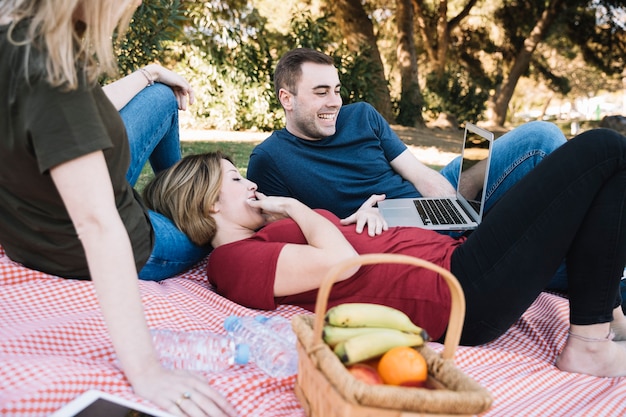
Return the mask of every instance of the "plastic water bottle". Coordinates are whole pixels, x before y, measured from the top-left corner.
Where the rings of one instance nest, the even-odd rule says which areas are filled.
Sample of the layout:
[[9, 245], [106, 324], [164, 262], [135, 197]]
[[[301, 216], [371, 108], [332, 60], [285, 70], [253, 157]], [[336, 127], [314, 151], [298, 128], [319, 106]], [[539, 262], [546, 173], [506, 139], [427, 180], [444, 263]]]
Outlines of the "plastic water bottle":
[[198, 371], [218, 372], [226, 369], [235, 364], [243, 365], [249, 362], [250, 354], [249, 345], [236, 343], [228, 336], [205, 331], [185, 332], [158, 329], [151, 332], [154, 345], [159, 355], [161, 364], [168, 369], [184, 369]]
[[272, 332], [276, 336], [282, 339], [295, 346], [297, 342], [297, 337], [295, 333], [292, 328], [291, 321], [281, 316], [275, 316], [269, 317], [262, 315], [258, 315], [254, 318], [261, 323]]
[[298, 370], [298, 357], [295, 345], [289, 343], [273, 334], [274, 333], [253, 317], [245, 317], [229, 316], [224, 323], [224, 327], [237, 344], [246, 344], [250, 346], [251, 360], [262, 370], [267, 374], [273, 377], [286, 377], [296, 374]]

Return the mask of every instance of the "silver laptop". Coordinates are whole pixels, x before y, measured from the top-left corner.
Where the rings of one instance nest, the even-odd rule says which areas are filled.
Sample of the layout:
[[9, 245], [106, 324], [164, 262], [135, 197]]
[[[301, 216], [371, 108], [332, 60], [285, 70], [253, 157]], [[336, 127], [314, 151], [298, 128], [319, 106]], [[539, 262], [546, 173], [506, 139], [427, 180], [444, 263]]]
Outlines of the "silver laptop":
[[[404, 198], [384, 200], [378, 203], [378, 208], [389, 226], [414, 226], [434, 230], [470, 230], [476, 228], [482, 219], [488, 175], [494, 137], [493, 133], [489, 132], [470, 123], [466, 123], [456, 195], [446, 198]], [[479, 175], [483, 175], [484, 180], [481, 188], [471, 187], [472, 182], [468, 178], [474, 178]]]

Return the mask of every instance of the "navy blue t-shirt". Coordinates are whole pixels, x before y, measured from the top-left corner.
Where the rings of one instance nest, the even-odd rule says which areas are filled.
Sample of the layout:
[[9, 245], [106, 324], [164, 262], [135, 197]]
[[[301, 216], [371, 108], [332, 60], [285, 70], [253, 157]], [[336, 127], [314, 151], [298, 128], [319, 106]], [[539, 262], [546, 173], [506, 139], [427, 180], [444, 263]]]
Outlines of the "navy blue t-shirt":
[[341, 107], [338, 117], [335, 134], [317, 141], [300, 139], [284, 129], [275, 132], [255, 148], [250, 157], [247, 174], [248, 179], [257, 183], [260, 191], [267, 195], [293, 197], [313, 208], [326, 208], [341, 219], [355, 212], [367, 198], [374, 194], [386, 194], [388, 198], [416, 197], [420, 195], [413, 184], [403, 178], [391, 168], [390, 162], [407, 149], [405, 145], [381, 115], [368, 103], [355, 103]]

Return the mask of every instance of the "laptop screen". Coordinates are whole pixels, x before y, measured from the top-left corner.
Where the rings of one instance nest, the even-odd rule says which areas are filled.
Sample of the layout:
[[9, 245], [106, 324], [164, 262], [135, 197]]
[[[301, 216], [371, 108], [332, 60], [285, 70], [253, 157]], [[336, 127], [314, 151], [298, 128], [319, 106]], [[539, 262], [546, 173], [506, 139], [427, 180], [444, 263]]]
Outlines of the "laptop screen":
[[[485, 196], [489, 164], [491, 155], [490, 150], [493, 140], [493, 134], [467, 122], [465, 134], [465, 139], [459, 175], [458, 196], [462, 203], [467, 203], [480, 218], [482, 214]], [[480, 177], [482, 181], [475, 181]], [[475, 184], [483, 184], [479, 187]]]

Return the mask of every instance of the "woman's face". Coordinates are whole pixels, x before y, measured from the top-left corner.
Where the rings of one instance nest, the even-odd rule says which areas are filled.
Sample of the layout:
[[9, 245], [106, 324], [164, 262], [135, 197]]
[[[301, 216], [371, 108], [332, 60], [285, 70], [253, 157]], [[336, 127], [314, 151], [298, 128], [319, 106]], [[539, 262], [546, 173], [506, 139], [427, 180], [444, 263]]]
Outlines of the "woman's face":
[[224, 219], [236, 224], [252, 230], [256, 230], [264, 224], [265, 220], [259, 209], [251, 207], [247, 201], [250, 200], [256, 200], [256, 195], [257, 185], [253, 182], [243, 178], [236, 167], [229, 160], [221, 159], [222, 181], [219, 199], [215, 207]]

